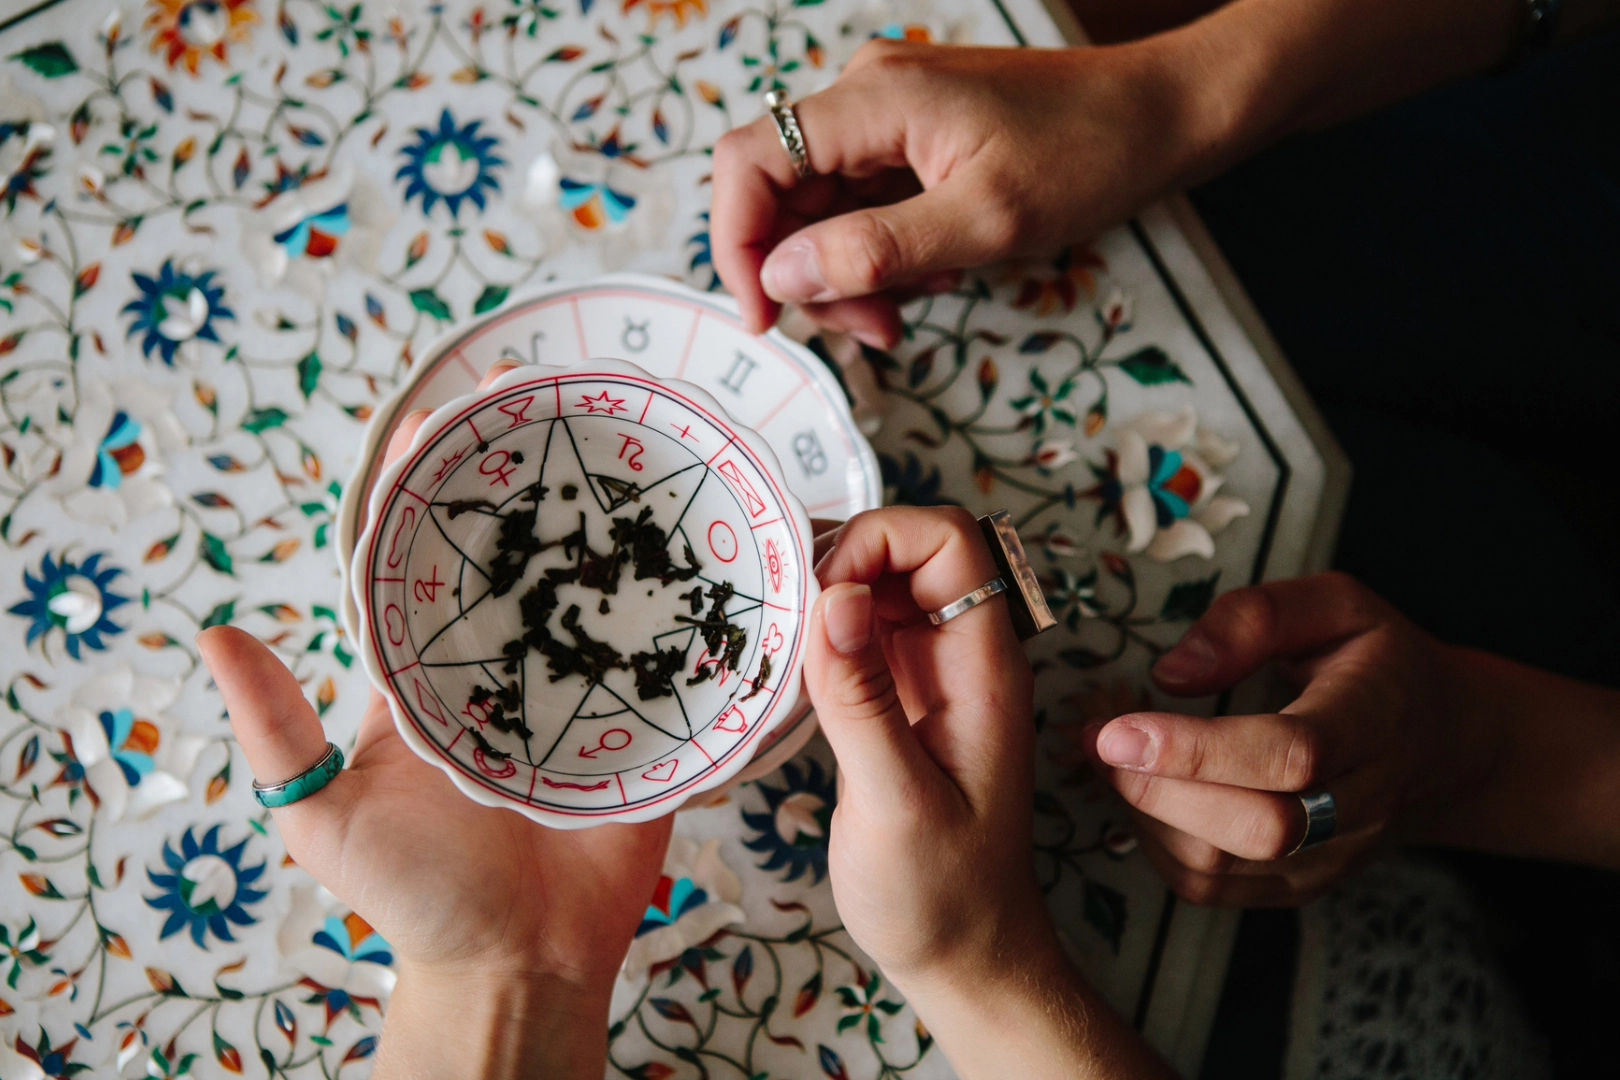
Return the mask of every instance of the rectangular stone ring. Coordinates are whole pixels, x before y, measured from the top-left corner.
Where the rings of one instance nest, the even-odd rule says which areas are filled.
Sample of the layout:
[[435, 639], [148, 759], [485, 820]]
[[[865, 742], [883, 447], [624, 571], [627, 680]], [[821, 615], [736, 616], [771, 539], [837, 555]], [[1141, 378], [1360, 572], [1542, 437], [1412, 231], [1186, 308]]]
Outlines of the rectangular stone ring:
[[341, 772], [344, 766], [344, 756], [336, 745], [328, 742], [326, 752], [313, 766], [287, 781], [272, 785], [260, 785], [256, 780], [252, 785], [253, 794], [259, 803], [267, 808], [273, 809], [293, 804], [319, 791]]
[[929, 622], [936, 626], [940, 625], [966, 612], [1006, 590], [1006, 586], [1002, 578], [998, 577], [969, 593], [960, 599], [928, 614]]

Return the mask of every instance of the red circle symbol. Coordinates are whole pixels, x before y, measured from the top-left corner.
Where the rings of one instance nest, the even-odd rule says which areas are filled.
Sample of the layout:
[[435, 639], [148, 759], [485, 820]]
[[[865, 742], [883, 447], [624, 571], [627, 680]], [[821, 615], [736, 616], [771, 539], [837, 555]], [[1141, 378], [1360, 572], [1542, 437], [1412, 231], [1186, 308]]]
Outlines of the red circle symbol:
[[724, 563], [730, 563], [737, 558], [739, 547], [736, 535], [732, 528], [722, 520], [715, 520], [708, 529], [708, 543], [714, 556]]

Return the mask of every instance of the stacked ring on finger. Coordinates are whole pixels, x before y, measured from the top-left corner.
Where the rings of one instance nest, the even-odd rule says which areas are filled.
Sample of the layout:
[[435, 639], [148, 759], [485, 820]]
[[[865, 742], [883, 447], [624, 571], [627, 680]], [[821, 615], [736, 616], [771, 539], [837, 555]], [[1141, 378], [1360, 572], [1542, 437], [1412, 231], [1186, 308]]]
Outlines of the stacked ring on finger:
[[764, 95], [764, 102], [775, 124], [779, 138], [799, 180], [807, 179], [813, 175], [802, 130], [799, 124], [792, 100], [784, 90], [771, 90]]

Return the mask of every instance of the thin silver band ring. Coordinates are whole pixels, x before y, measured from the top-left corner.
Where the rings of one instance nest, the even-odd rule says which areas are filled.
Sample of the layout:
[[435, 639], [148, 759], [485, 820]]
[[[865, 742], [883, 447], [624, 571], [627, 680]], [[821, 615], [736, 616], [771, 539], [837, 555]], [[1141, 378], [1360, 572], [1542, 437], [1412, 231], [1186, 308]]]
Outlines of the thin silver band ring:
[[785, 91], [773, 90], [764, 94], [764, 102], [775, 124], [780, 141], [788, 156], [798, 178], [803, 180], [813, 175], [804, 136], [798, 121], [791, 98]]
[[928, 617], [931, 624], [938, 626], [966, 612], [1006, 590], [1006, 586], [1002, 578], [998, 577], [972, 591], [960, 599], [933, 612], [929, 613]]
[[1306, 829], [1299, 842], [1288, 854], [1292, 855], [1332, 839], [1337, 827], [1337, 817], [1336, 800], [1326, 790], [1313, 793], [1302, 793], [1298, 795], [1306, 816]]

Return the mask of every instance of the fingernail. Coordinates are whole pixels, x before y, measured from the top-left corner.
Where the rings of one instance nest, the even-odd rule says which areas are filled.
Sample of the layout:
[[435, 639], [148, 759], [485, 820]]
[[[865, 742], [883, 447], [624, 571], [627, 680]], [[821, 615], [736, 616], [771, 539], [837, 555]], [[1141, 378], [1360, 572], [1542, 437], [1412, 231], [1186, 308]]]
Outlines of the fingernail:
[[1153, 676], [1160, 681], [1171, 683], [1186, 683], [1208, 676], [1217, 666], [1218, 658], [1212, 645], [1202, 633], [1195, 629], [1191, 631], [1171, 650], [1159, 658], [1152, 670]]
[[879, 334], [863, 331], [855, 331], [851, 334], [856, 340], [869, 347], [881, 351], [885, 351], [892, 347], [892, 343]]
[[1111, 765], [1128, 768], [1141, 768], [1151, 765], [1156, 753], [1153, 739], [1147, 731], [1133, 725], [1116, 721], [1105, 728], [1098, 738], [1098, 755]]
[[768, 296], [780, 302], [822, 302], [836, 299], [836, 294], [827, 286], [814, 245], [807, 240], [789, 242], [777, 248], [767, 259], [761, 271], [761, 282]]
[[850, 588], [838, 590], [829, 598], [824, 616], [824, 623], [829, 643], [836, 652], [847, 656], [857, 654], [866, 647], [871, 639], [872, 619], [872, 593], [867, 585], [857, 585]]

